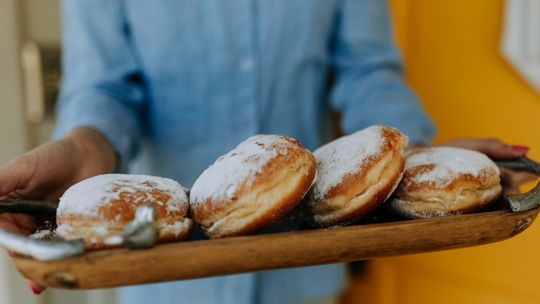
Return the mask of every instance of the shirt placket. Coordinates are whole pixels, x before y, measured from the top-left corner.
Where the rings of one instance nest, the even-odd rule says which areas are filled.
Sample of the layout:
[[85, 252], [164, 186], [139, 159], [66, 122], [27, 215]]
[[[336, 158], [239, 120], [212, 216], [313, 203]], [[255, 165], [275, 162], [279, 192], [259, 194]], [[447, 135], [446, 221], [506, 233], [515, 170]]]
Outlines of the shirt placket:
[[[261, 121], [259, 113], [259, 108], [257, 96], [258, 68], [257, 63], [256, 44], [255, 11], [253, 0], [237, 0], [237, 9], [233, 16], [230, 16], [232, 24], [234, 24], [234, 38], [238, 48], [236, 62], [236, 71], [241, 85], [238, 93], [238, 97], [242, 107], [242, 112], [249, 116], [249, 126], [244, 126], [251, 129], [249, 133], [260, 133], [260, 129]], [[249, 303], [253, 303], [256, 298], [256, 273], [245, 274], [228, 277], [223, 287], [223, 296], [222, 303], [226, 304]]]
[[237, 68], [242, 86], [239, 93], [242, 104], [250, 115], [255, 134], [260, 132], [261, 120], [258, 101], [257, 98], [258, 66], [256, 47], [255, 11], [254, 0], [239, 0], [239, 9], [236, 16], [231, 18], [237, 18], [236, 26], [237, 24], [236, 33], [239, 44], [239, 49], [237, 61]]

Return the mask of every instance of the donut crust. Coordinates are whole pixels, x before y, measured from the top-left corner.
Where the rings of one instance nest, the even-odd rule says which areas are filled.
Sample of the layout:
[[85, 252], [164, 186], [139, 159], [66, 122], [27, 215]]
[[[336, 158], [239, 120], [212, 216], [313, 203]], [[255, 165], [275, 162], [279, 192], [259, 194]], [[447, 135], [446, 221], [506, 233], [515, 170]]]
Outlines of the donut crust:
[[[62, 197], [57, 215], [57, 234], [66, 239], [84, 238], [85, 246], [88, 250], [122, 247], [121, 238], [125, 227], [134, 219], [136, 208], [146, 203], [155, 207], [158, 232], [158, 243], [171, 242], [183, 240], [189, 237], [193, 227], [193, 221], [186, 216], [190, 213], [186, 190], [177, 183], [169, 179], [139, 175], [109, 174], [96, 176], [72, 186]], [[91, 193], [89, 200], [94, 201], [86, 212], [76, 209], [71, 209], [71, 205], [76, 204], [87, 193]], [[100, 193], [93, 195], [95, 191]]]
[[[233, 196], [229, 197], [213, 197], [207, 194], [202, 201], [194, 201], [193, 195], [190, 199], [193, 216], [210, 238], [226, 237], [249, 234], [273, 224], [297, 206], [309, 189], [316, 175], [316, 164], [314, 156], [297, 141], [289, 137], [282, 136], [279, 145], [286, 148], [287, 154], [279, 153], [267, 162], [255, 176], [251, 176], [247, 179], [238, 181], [239, 185]], [[207, 174], [219, 174], [219, 172], [212, 171]]]
[[311, 190], [305, 205], [305, 209], [309, 215], [308, 219], [313, 225], [323, 227], [342, 225], [353, 223], [374, 210], [392, 194], [401, 179], [404, 168], [404, 149], [408, 142], [408, 138], [396, 129], [381, 125], [380, 134], [383, 143], [375, 154], [371, 155], [365, 159], [362, 165], [343, 177], [339, 182], [324, 193], [316, 195]]
[[[501, 196], [502, 190], [500, 183], [499, 172], [495, 164], [486, 158], [487, 165], [478, 168], [478, 173], [474, 174], [465, 172], [448, 175], [449, 181], [441, 185], [437, 180], [417, 180], [421, 174], [428, 174], [441, 164], [434, 163], [425, 163], [406, 169], [401, 183], [396, 191], [395, 198], [388, 203], [389, 208], [395, 213], [408, 218], [427, 218], [441, 216], [454, 215], [473, 212], [483, 209], [495, 201]], [[425, 148], [414, 152], [410, 156], [420, 153], [426, 153], [430, 151], [436, 151], [437, 148]], [[479, 153], [478, 152], [464, 150], [468, 153]]]

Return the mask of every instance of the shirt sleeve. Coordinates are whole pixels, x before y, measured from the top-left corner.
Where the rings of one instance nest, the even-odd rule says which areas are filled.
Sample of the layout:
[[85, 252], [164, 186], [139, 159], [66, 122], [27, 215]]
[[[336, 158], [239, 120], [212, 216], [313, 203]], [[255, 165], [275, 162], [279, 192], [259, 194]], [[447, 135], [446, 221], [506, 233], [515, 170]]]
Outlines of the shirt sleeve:
[[401, 57], [394, 44], [389, 17], [389, 12], [386, 0], [344, 0], [338, 12], [336, 30], [332, 47], [332, 61], [335, 72], [336, 81], [330, 98], [331, 106], [342, 113], [342, 127], [344, 132], [350, 133], [374, 124], [383, 124], [396, 127], [409, 136], [410, 144], [430, 144], [436, 132], [435, 126], [422, 107], [416, 96], [407, 86], [404, 80]]
[[113, 146], [121, 160], [121, 170], [125, 170], [128, 160], [134, 156], [140, 131], [141, 112], [146, 98], [133, 49], [130, 44], [129, 33], [123, 14], [122, 1], [98, 0], [89, 1], [83, 0], [64, 0], [62, 6], [63, 30], [63, 72], [61, 88], [57, 109], [57, 123], [53, 138], [61, 138], [75, 127], [87, 127], [94, 128], [105, 136]]

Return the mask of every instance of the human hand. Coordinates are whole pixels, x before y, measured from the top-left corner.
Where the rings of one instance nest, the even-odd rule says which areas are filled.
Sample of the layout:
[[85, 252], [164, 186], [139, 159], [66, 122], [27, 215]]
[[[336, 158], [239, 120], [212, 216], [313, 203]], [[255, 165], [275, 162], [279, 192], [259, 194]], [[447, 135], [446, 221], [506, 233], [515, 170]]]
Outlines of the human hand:
[[[74, 130], [64, 139], [47, 143], [9, 162], [0, 168], [0, 202], [12, 199], [21, 198], [57, 201], [67, 188], [76, 183], [89, 177], [114, 171], [116, 164], [116, 158], [112, 147], [103, 136], [93, 129], [85, 128], [79, 128]], [[18, 233], [28, 235], [36, 229], [37, 221], [31, 216], [24, 214], [2, 213], [0, 217], [0, 227]], [[36, 294], [42, 293], [44, 288], [28, 280], [28, 287]]]
[[[529, 148], [524, 146], [507, 144], [497, 139], [472, 139], [458, 138], [445, 143], [442, 145], [451, 146], [473, 150], [483, 153], [493, 159], [509, 159], [526, 156], [528, 152]], [[501, 182], [505, 193], [510, 194], [519, 193], [519, 186], [524, 183], [534, 180], [538, 177], [528, 172], [519, 172], [504, 168], [500, 168], [501, 178]]]

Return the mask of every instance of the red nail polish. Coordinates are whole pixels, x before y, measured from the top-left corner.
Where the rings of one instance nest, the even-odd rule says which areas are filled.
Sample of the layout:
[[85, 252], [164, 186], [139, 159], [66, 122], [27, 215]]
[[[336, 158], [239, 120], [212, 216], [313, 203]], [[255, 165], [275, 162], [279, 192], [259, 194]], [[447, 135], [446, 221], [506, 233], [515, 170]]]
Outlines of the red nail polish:
[[517, 152], [524, 153], [528, 152], [530, 148], [526, 146], [517, 145], [513, 145], [512, 148], [513, 150]]
[[7, 250], [8, 255], [12, 257], [16, 256], [15, 255], [13, 251], [9, 250]]
[[44, 291], [38, 286], [32, 282], [31, 281], [27, 281], [27, 285], [30, 290], [31, 290], [33, 294], [38, 295], [42, 293], [40, 292]]
[[32, 292], [32, 293], [36, 294], [36, 292], [33, 287], [33, 284], [29, 281], [27, 281], [27, 286]]

